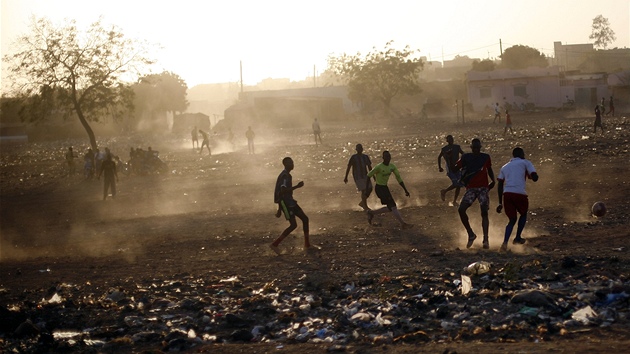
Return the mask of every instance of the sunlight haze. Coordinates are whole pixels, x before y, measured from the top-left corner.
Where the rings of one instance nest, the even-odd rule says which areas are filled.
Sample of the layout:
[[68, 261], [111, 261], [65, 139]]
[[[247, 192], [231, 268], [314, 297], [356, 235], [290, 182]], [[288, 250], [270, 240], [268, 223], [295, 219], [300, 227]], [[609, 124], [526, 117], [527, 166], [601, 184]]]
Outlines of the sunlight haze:
[[553, 41], [560, 41], [564, 44], [593, 43], [589, 38], [593, 18], [600, 14], [607, 18], [618, 39], [608, 47], [629, 47], [630, 0], [584, 1], [540, 1], [445, 1], [428, 3], [416, 1], [365, 1], [177, 1], [125, 1], [89, 2], [74, 0], [2, 0], [2, 56], [10, 52], [10, 45], [18, 35], [27, 33], [31, 16], [46, 17], [56, 24], [62, 24], [64, 19], [75, 19], [82, 29], [102, 16], [103, 23], [117, 25], [126, 36], [157, 44], [162, 48], [155, 56], [161, 66], [154, 71], [167, 70], [176, 73], [186, 81], [189, 87], [204, 83], [239, 82], [239, 61], [243, 62], [243, 82], [251, 86], [266, 78], [288, 78], [296, 82], [313, 76], [314, 67], [318, 75], [325, 70], [328, 55], [365, 53], [374, 47], [381, 50], [387, 41], [394, 40], [396, 47], [409, 46], [420, 51], [420, 55], [435, 61], [449, 60], [460, 54], [475, 58], [497, 58], [500, 54], [500, 39], [503, 50], [517, 44], [530, 46], [549, 56], [553, 56]]

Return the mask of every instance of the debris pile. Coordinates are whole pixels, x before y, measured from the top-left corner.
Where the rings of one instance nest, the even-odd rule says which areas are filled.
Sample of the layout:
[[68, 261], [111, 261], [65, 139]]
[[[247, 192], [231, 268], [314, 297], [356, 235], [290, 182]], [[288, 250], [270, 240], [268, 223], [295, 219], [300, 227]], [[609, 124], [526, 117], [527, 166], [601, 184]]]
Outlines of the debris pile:
[[[99, 293], [90, 285], [57, 284], [38, 301], [18, 300], [24, 296], [3, 289], [3, 299], [12, 299], [2, 310], [2, 338], [0, 348], [5, 352], [35, 352], [40, 348], [83, 351], [89, 348], [115, 348], [121, 346], [150, 347], [167, 351], [178, 351], [213, 343], [269, 342], [284, 345], [295, 343], [322, 343], [338, 349], [357, 343], [383, 344], [476, 339], [487, 341], [544, 340], [595, 327], [626, 326], [630, 324], [630, 279], [624, 276], [613, 278], [590, 271], [587, 260], [564, 260], [555, 266], [562, 274], [539, 262], [519, 266], [511, 263], [485, 269], [486, 262], [473, 263], [459, 274], [452, 272], [437, 274], [409, 274], [392, 277], [375, 273], [357, 273], [353, 282], [340, 284], [322, 283], [303, 275], [283, 286], [276, 280], [254, 288], [238, 275], [222, 279], [185, 277], [140, 284], [130, 284]], [[468, 290], [462, 279], [468, 278]]]

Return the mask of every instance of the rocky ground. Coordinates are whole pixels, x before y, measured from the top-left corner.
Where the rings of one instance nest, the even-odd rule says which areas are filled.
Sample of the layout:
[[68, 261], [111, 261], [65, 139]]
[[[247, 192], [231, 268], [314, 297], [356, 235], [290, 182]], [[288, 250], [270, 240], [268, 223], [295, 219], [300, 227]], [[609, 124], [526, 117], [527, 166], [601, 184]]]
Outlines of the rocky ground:
[[[85, 352], [348, 352], [352, 353], [479, 352], [606, 352], [626, 350], [630, 344], [629, 208], [630, 184], [628, 180], [630, 121], [626, 117], [605, 118], [606, 134], [592, 134], [592, 118], [555, 113], [513, 115], [515, 134], [503, 136], [503, 127], [487, 118], [460, 123], [432, 120], [354, 120], [341, 123], [322, 123], [324, 146], [314, 146], [309, 129], [275, 130], [257, 127], [256, 155], [248, 155], [244, 145], [231, 146], [215, 135], [212, 156], [193, 153], [187, 140], [166, 136], [125, 136], [100, 141], [126, 160], [129, 147], [152, 145], [169, 167], [168, 174], [120, 176], [117, 199], [102, 201], [102, 181], [86, 181], [80, 176], [65, 176], [63, 154], [70, 143], [81, 153], [87, 146], [81, 141], [57, 141], [1, 148], [0, 351], [8, 353]], [[492, 158], [495, 174], [509, 160], [512, 147], [521, 146], [539, 171], [540, 181], [528, 184], [530, 207], [526, 246], [510, 245], [510, 253], [498, 252], [507, 217], [492, 211], [490, 218], [490, 250], [482, 250], [480, 240], [470, 249], [465, 249], [465, 234], [455, 208], [440, 200], [439, 191], [450, 183], [437, 169], [437, 155], [448, 133], [467, 151], [471, 138], [479, 137]], [[416, 227], [402, 231], [390, 214], [375, 217], [376, 225], [369, 226], [353, 185], [343, 183], [347, 161], [359, 141], [376, 165], [383, 149], [390, 151], [412, 195], [408, 199], [392, 179], [390, 187], [405, 219]], [[305, 187], [295, 191], [295, 197], [310, 218], [312, 239], [322, 250], [304, 253], [300, 228], [280, 246], [284, 254], [277, 256], [267, 246], [288, 224], [274, 217], [273, 189], [284, 155], [295, 159], [294, 182], [305, 181]], [[609, 211], [602, 219], [590, 216], [590, 206], [597, 201], [605, 202]], [[491, 264], [490, 271], [475, 275], [463, 269], [476, 261]], [[474, 230], [481, 234], [478, 206], [468, 210]], [[370, 207], [380, 207], [375, 196], [371, 196]], [[498, 199], [493, 189], [491, 210]]]

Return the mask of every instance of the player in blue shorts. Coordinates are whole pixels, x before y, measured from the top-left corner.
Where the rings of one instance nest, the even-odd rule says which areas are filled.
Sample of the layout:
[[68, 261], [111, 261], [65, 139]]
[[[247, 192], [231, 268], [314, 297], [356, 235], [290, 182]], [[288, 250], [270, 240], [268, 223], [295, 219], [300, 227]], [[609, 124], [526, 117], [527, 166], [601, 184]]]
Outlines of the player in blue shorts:
[[454, 140], [452, 135], [446, 136], [447, 145], [442, 148], [438, 158], [438, 164], [439, 172], [445, 172], [441, 165], [441, 160], [443, 157], [446, 165], [446, 173], [451, 181], [451, 185], [447, 188], [440, 191], [441, 200], [445, 202], [446, 193], [451, 190], [455, 189], [455, 193], [453, 201], [454, 206], [458, 206], [457, 200], [462, 186], [460, 183], [461, 173], [457, 170], [455, 166], [460, 157], [464, 152], [459, 145], [454, 144]]

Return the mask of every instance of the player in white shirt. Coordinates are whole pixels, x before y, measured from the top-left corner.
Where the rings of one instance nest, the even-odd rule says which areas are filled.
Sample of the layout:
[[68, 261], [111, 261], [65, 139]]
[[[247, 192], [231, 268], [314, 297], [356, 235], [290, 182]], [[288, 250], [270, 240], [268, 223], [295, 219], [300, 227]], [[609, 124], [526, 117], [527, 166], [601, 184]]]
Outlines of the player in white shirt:
[[507, 251], [507, 245], [515, 224], [517, 223], [517, 211], [520, 216], [518, 220], [517, 232], [512, 244], [524, 244], [526, 241], [521, 235], [527, 220], [528, 202], [528, 198], [525, 187], [527, 178], [531, 178], [535, 183], [539, 177], [533, 165], [529, 160], [525, 159], [525, 154], [523, 148], [517, 147], [512, 152], [513, 158], [506, 164], [501, 169], [498, 176], [498, 190], [499, 204], [496, 209], [497, 213], [501, 213], [502, 209], [505, 208], [505, 213], [509, 220], [505, 230], [504, 241], [500, 249], [502, 251]]

